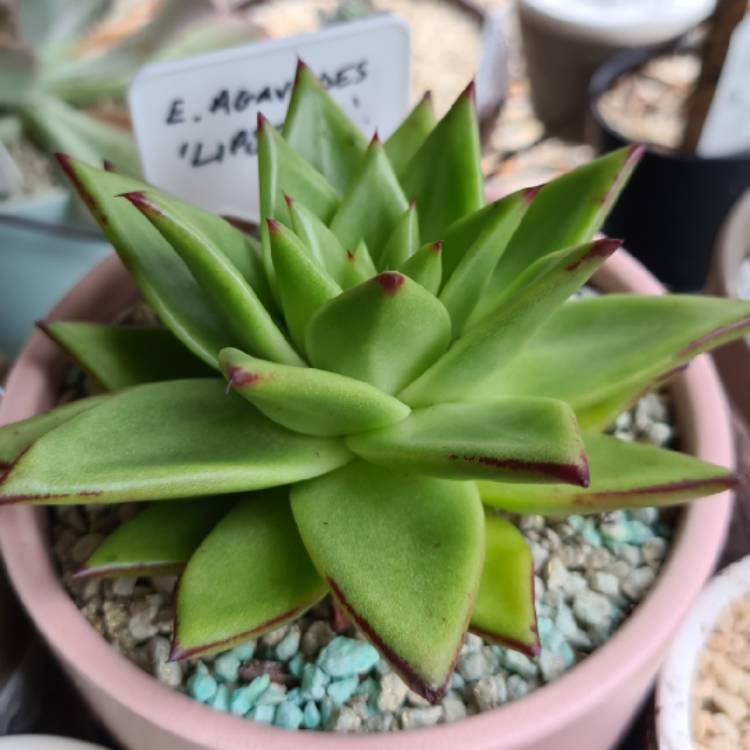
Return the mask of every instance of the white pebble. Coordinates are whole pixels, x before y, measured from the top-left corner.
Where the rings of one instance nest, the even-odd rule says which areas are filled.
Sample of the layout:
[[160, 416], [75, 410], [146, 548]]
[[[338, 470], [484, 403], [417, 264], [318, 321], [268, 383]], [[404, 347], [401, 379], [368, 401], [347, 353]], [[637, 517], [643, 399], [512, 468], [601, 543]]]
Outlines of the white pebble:
[[583, 590], [576, 597], [573, 606], [573, 610], [577, 619], [585, 625], [590, 626], [596, 629], [603, 629], [607, 627], [612, 617], [612, 607], [608, 599], [600, 593], [588, 590]]
[[655, 574], [652, 568], [644, 566], [633, 570], [627, 578], [622, 583], [622, 590], [624, 594], [634, 601], [639, 600], [651, 585], [655, 577]]
[[380, 684], [381, 691], [377, 701], [378, 710], [386, 712], [393, 712], [398, 710], [405, 701], [408, 690], [408, 688], [401, 678], [393, 672], [383, 677]]
[[443, 708], [440, 705], [423, 708], [411, 708], [403, 710], [400, 715], [401, 728], [405, 729], [410, 729], [424, 727], [433, 726], [439, 722], [443, 715]]

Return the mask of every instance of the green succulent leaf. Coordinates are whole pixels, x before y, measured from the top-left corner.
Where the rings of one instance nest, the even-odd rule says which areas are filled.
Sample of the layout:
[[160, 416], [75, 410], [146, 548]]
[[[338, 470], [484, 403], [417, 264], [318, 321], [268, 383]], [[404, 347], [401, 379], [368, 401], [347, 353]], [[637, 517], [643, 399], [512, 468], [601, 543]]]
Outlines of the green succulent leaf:
[[583, 439], [590, 470], [591, 481], [587, 489], [558, 484], [541, 487], [530, 484], [505, 484], [498, 482], [478, 482], [483, 502], [487, 505], [518, 513], [531, 513], [556, 516], [605, 512], [623, 508], [633, 508], [657, 505], [672, 505], [724, 491], [736, 485], [738, 477], [730, 470], [704, 462], [689, 455], [674, 451], [660, 449], [641, 443], [626, 442], [611, 436], [586, 433]]
[[154, 327], [109, 325], [78, 321], [52, 321], [39, 324], [45, 333], [65, 350], [104, 390], [116, 390], [144, 383], [190, 377], [209, 377], [212, 373], [211, 369], [182, 345], [168, 330]]
[[190, 214], [186, 214], [183, 204], [146, 191], [129, 192], [124, 195], [162, 235], [182, 259], [237, 341], [254, 354], [289, 364], [302, 364], [302, 360], [289, 343], [250, 284], [222, 250], [225, 236], [238, 231], [225, 222], [220, 226], [209, 227], [216, 231], [206, 232], [206, 228], [191, 220]]
[[385, 144], [386, 153], [399, 179], [403, 178], [407, 166], [434, 128], [437, 122], [434, 111], [431, 95], [428, 91], [407, 117], [388, 139]]
[[256, 359], [236, 349], [227, 349], [220, 352], [220, 365], [231, 387], [275, 422], [295, 431], [306, 434], [326, 436], [343, 435], [381, 427], [405, 419], [410, 413], [409, 407], [367, 383], [323, 370], [286, 366]]
[[[303, 352], [305, 330], [310, 319], [324, 304], [341, 293], [341, 288], [322, 267], [313, 260], [306, 247], [292, 231], [273, 219], [267, 219], [267, 227], [273, 264], [283, 311], [291, 335], [298, 348]], [[297, 363], [266, 356], [268, 358], [289, 364]]]
[[5, 109], [15, 108], [29, 96], [35, 85], [38, 67], [33, 49], [24, 45], [11, 43], [6, 37], [0, 47], [0, 108]]
[[290, 509], [287, 487], [277, 490], [250, 495], [239, 501], [208, 535], [193, 554], [180, 580], [177, 598], [173, 658], [187, 658], [223, 650], [276, 628], [297, 617], [327, 593], [326, 585], [316, 572], [303, 545]]
[[[341, 194], [345, 193], [358, 169], [367, 145], [366, 139], [357, 127], [326, 92], [309, 67], [299, 60], [295, 82], [283, 129], [284, 138], [289, 145], [327, 179], [331, 186]], [[302, 196], [287, 191], [294, 198], [302, 200]]]
[[338, 193], [316, 169], [290, 146], [262, 115], [259, 115], [257, 132], [258, 144], [260, 207], [262, 217], [286, 221], [285, 201], [288, 196], [303, 205], [323, 222], [328, 223], [339, 204], [340, 198]]
[[143, 510], [116, 528], [100, 545], [76, 574], [76, 578], [92, 578], [110, 576], [140, 576], [175, 575], [183, 569], [196, 548], [216, 524], [230, 509], [236, 500], [235, 496], [219, 496], [195, 500], [185, 499], [175, 504], [157, 503]]
[[442, 275], [442, 242], [438, 241], [423, 246], [403, 264], [399, 270], [433, 294], [437, 294], [439, 289]]
[[73, 42], [91, 25], [102, 18], [112, 0], [77, 0], [73, 3], [62, 0], [37, 0], [30, 3], [26, 2], [18, 3], [20, 33], [21, 37], [29, 42], [48, 60], [50, 51], [69, 46]]
[[9, 468], [34, 441], [76, 416], [103, 403], [108, 396], [100, 395], [86, 398], [71, 402], [27, 419], [0, 427], [0, 484], [1, 486], [3, 472]]
[[412, 202], [395, 224], [390, 236], [379, 254], [377, 261], [378, 268], [384, 270], [397, 269], [419, 250], [419, 230], [416, 204]]
[[374, 277], [377, 273], [374, 263], [367, 247], [364, 241], [360, 241], [353, 251], [347, 250], [345, 253], [345, 262], [342, 272], [342, 280], [341, 285], [343, 289], [348, 289], [357, 286]]
[[499, 296], [528, 266], [548, 254], [589, 241], [601, 228], [606, 217], [641, 157], [642, 147], [630, 147], [611, 152], [561, 176], [541, 187], [495, 268], [488, 290], [478, 308], [481, 314], [494, 307]]
[[522, 219], [535, 193], [533, 189], [520, 191], [494, 202], [449, 230], [446, 241], [443, 245], [443, 276], [447, 275], [445, 265], [450, 263], [450, 274], [444, 284], [439, 297], [450, 313], [455, 337], [460, 335], [468, 318], [482, 296], [491, 276], [492, 271]]
[[402, 392], [399, 397], [411, 406], [415, 407], [443, 401], [465, 399], [467, 393], [508, 364], [527, 343], [530, 336], [554, 311], [568, 299], [620, 245], [620, 241], [604, 239], [551, 254], [540, 259], [522, 273], [513, 285], [507, 289], [498, 302], [497, 307], [482, 320], [468, 329], [435, 364]]
[[323, 306], [309, 322], [306, 337], [306, 349], [314, 366], [346, 375], [372, 384], [386, 393], [395, 394], [444, 352], [450, 340], [450, 321], [447, 311], [435, 297], [418, 284], [398, 272], [383, 272], [374, 278], [343, 293]]
[[0, 481], [0, 503], [65, 504], [173, 499], [261, 489], [306, 479], [345, 464], [352, 456], [339, 440], [298, 435], [270, 421], [235, 394], [224, 394], [224, 384], [218, 379], [192, 379], [142, 385], [120, 392], [42, 436], [14, 463]]
[[37, 92], [20, 107], [19, 112], [27, 132], [47, 152], [62, 152], [91, 163], [100, 164], [106, 159], [117, 165], [118, 169], [132, 176], [140, 175], [140, 164], [134, 140], [127, 131], [107, 124], [53, 97]]
[[84, 201], [121, 258], [146, 299], [166, 326], [194, 353], [212, 367], [216, 367], [216, 357], [219, 350], [236, 342], [185, 264], [158, 232], [129, 202], [116, 196], [125, 193], [146, 190], [147, 186], [139, 181], [114, 173], [92, 167], [64, 156], [59, 156], [61, 164]]
[[393, 425], [349, 437], [346, 442], [353, 452], [370, 462], [394, 469], [454, 479], [489, 479], [498, 481], [537, 482], [567, 482], [582, 486], [588, 484], [588, 469], [575, 415], [566, 403], [549, 399], [526, 398], [522, 399], [498, 399], [486, 402], [441, 404], [412, 412], [408, 418]]
[[[47, 66], [44, 84], [45, 88], [56, 96], [80, 106], [95, 103], [105, 99], [123, 99], [127, 85], [137, 71], [165, 41], [199, 18], [213, 11], [210, 0], [163, 0], [149, 20], [133, 33], [122, 35], [120, 40], [108, 46], [105, 51], [94, 55], [76, 56], [66, 54]], [[71, 3], [62, 2], [67, 8]]]
[[358, 461], [333, 473], [293, 487], [291, 493], [293, 514], [308, 552], [340, 604], [367, 637], [393, 665], [411, 687], [432, 702], [438, 701], [444, 692], [468, 622], [480, 578], [484, 554], [484, 519], [475, 484], [396, 474]]
[[151, 57], [150, 62], [173, 60], [240, 45], [259, 40], [264, 36], [258, 27], [234, 15], [221, 15], [217, 14], [198, 19], [176, 33], [159, 48], [156, 54]]
[[408, 204], [386, 155], [382, 144], [376, 136], [370, 144], [357, 171], [352, 177], [348, 190], [344, 194], [340, 205], [330, 224], [331, 231], [335, 234], [343, 246], [349, 248], [355, 247], [362, 239], [378, 258], [390, 236], [391, 228], [408, 208]]
[[420, 235], [423, 243], [440, 239], [451, 224], [465, 216], [480, 209], [484, 203], [483, 184], [480, 161], [480, 146], [473, 83], [462, 93], [449, 111], [433, 130], [403, 171], [401, 180], [405, 195], [410, 200], [415, 199], [419, 215]]
[[485, 518], [486, 547], [484, 567], [471, 621], [471, 629], [484, 637], [516, 650], [532, 655], [538, 652], [540, 646], [537, 628], [534, 587], [534, 564], [531, 552], [522, 534], [513, 524], [500, 516], [489, 513]]
[[286, 198], [293, 231], [304, 244], [315, 263], [326, 271], [336, 283], [342, 286], [346, 275], [347, 257], [345, 250], [337, 238], [319, 218], [305, 206], [290, 198]]
[[601, 428], [650, 384], [658, 382], [661, 376], [678, 368], [697, 355], [750, 331], [750, 303], [691, 295], [648, 296], [610, 294], [564, 304], [533, 336], [524, 350], [507, 368], [480, 386], [475, 395], [480, 399], [484, 394], [541, 395], [564, 400], [573, 407], [586, 429]]

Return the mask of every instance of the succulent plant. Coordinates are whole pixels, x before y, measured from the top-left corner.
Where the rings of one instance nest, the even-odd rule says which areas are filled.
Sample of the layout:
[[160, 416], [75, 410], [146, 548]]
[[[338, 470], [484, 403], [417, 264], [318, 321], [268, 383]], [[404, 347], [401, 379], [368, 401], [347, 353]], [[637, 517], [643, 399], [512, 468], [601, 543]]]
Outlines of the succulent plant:
[[111, 101], [121, 101], [131, 76], [148, 60], [172, 58], [257, 39], [257, 29], [230, 16], [211, 17], [213, 7], [210, 0], [163, 0], [151, 19], [140, 28], [102, 51], [87, 53], [84, 47], [85, 39], [116, 5], [112, 0], [0, 0], [0, 139], [11, 139], [21, 130], [44, 150], [61, 150], [82, 159], [99, 163], [106, 157], [127, 173], [137, 175], [140, 170], [134, 141], [129, 133], [92, 116], [79, 108]]
[[328, 593], [414, 689], [433, 702], [443, 694], [466, 628], [528, 653], [538, 649], [531, 554], [516, 527], [500, 512], [566, 514], [675, 503], [725, 490], [736, 481], [733, 472], [683, 454], [620, 441], [601, 432], [620, 411], [694, 356], [750, 330], [750, 303], [695, 296], [608, 295], [567, 301], [620, 245], [616, 240], [593, 238], [639, 156], [637, 149], [612, 152], [539, 188], [524, 189], [485, 206], [476, 115], [471, 85], [438, 124], [425, 97], [386, 142], [363, 137], [304, 65], [300, 64], [282, 136], [261, 116], [258, 126], [261, 220], [259, 241], [217, 217], [131, 178], [60, 156], [61, 163], [165, 327], [144, 328], [52, 321], [44, 329], [99, 383], [103, 392], [0, 430], [0, 504], [54, 504], [156, 501], [116, 530], [83, 566], [80, 576], [179, 574], [173, 658], [216, 652], [293, 620]]

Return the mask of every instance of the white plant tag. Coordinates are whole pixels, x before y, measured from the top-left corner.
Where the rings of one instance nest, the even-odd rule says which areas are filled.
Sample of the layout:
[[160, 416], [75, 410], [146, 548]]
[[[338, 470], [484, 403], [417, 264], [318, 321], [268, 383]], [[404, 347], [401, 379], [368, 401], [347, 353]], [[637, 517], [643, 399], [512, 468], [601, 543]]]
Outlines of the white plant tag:
[[719, 81], [701, 135], [697, 149], [698, 155], [706, 157], [715, 157], [728, 156], [750, 150], [750, 13], [735, 27]]
[[0, 197], [12, 197], [21, 193], [23, 184], [23, 176], [18, 166], [2, 142], [0, 140]]
[[130, 85], [128, 101], [146, 181], [185, 200], [221, 214], [257, 222], [258, 218], [256, 115], [261, 111], [275, 127], [281, 127], [286, 113], [298, 58], [304, 60], [354, 121], [369, 136], [376, 130], [386, 138], [404, 117], [409, 101], [410, 40], [407, 24], [393, 16], [380, 16], [304, 35], [263, 42], [144, 67]]

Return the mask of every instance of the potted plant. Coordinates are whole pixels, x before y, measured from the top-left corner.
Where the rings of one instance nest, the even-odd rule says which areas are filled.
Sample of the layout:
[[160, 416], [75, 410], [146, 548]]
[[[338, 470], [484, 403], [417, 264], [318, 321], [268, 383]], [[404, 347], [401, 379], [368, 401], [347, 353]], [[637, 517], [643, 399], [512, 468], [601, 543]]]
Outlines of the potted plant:
[[592, 2], [548, 0], [521, 0], [518, 6], [520, 26], [534, 110], [549, 132], [574, 140], [583, 140], [586, 133], [589, 83], [596, 69], [614, 55], [629, 49], [646, 47], [652, 49], [681, 36], [706, 18], [712, 9], [715, 0], [693, 0], [681, 3], [645, 3], [632, 0], [618, 3], [617, 7], [606, 1]]
[[[424, 101], [386, 143], [365, 140], [301, 63], [282, 136], [261, 116], [258, 129], [262, 217], [260, 242], [220, 219], [125, 176], [61, 157], [65, 169], [166, 329], [127, 329], [57, 320], [66, 317], [110, 320], [136, 297], [116, 260], [98, 267], [54, 313], [46, 329], [108, 391], [0, 430], [1, 548], [20, 596], [87, 698], [126, 745], [240, 748], [252, 742], [283, 747], [372, 745], [372, 739], [308, 734], [303, 737], [227, 717], [161, 687], [111, 650], [84, 622], [53, 574], [38, 505], [192, 499], [152, 505], [123, 525], [84, 560], [83, 577], [180, 572], [172, 658], [185, 659], [220, 651], [293, 620], [327, 594], [376, 648], [358, 646], [358, 659], [381, 655], [426, 704], [440, 700], [447, 687], [467, 627], [520, 651], [535, 652], [540, 636], [534, 604], [532, 555], [515, 526], [495, 510], [563, 514], [678, 502], [719, 492], [723, 497], [688, 511], [675, 550], [653, 592], [608, 646], [564, 678], [510, 707], [424, 731], [423, 741], [457, 747], [603, 747], [614, 742], [641, 698], [669, 636], [713, 565], [727, 522], [733, 471], [687, 455], [619, 441], [599, 432], [624, 406], [698, 353], [735, 337], [750, 326], [750, 304], [709, 298], [614, 295], [562, 304], [597, 271], [602, 290], [659, 292], [659, 285], [632, 261], [603, 265], [620, 243], [592, 238], [638, 158], [637, 150], [612, 154], [541, 187], [523, 190], [484, 206], [477, 117], [470, 86], [437, 125]], [[708, 362], [699, 358], [673, 387], [685, 447], [706, 460], [732, 464], [731, 444], [722, 397]], [[65, 358], [37, 334], [10, 377], [0, 419], [10, 422], [50, 407]], [[232, 696], [231, 711], [269, 722], [279, 709], [264, 699], [268, 674]], [[324, 656], [327, 673], [341, 675], [340, 653], [332, 648]], [[393, 747], [414, 746], [409, 734], [374, 740]], [[280, 688], [286, 721], [295, 711]]]
[[[128, 118], [112, 117], [113, 107], [119, 113], [130, 76], [147, 60], [171, 58], [256, 39], [258, 28], [229, 16], [213, 16], [209, 0], [165, 1], [140, 28], [102, 34], [105, 21], [114, 13], [114, 2], [100, 2], [6, 2], [0, 12], [0, 149], [4, 145], [20, 170], [15, 188], [10, 190], [0, 178], [0, 245], [3, 265], [16, 268], [13, 282], [4, 273], [0, 282], [0, 315], [9, 322], [0, 333], [0, 351], [15, 357], [32, 326], [70, 286], [107, 253], [107, 246], [85, 221], [81, 232], [66, 229], [71, 225], [78, 228], [83, 217], [48, 153], [61, 150], [93, 163], [109, 161], [128, 174], [137, 175], [140, 171], [134, 139], [125, 128]], [[108, 43], [94, 43], [97, 36], [106, 36]]]
[[[642, 167], [605, 224], [605, 230], [624, 237], [632, 253], [675, 291], [695, 291], [704, 288], [710, 268], [712, 249], [722, 224], [734, 204], [750, 186], [750, 152], [746, 141], [727, 144], [727, 136], [704, 143], [704, 129], [723, 67], [730, 68], [732, 38], [740, 39], [747, 5], [740, 0], [721, 0], [717, 5], [704, 40], [699, 47], [691, 40], [659, 50], [629, 50], [603, 63], [591, 80], [590, 105], [595, 123], [594, 139], [602, 152], [634, 142], [646, 142], [647, 148]], [[657, 203], [660, 211], [650, 210]]]
[[[712, 267], [707, 286], [707, 292], [737, 299], [750, 299], [750, 212], [750, 192], [746, 192], [742, 198], [732, 210], [719, 236], [714, 252]], [[746, 421], [750, 426], [750, 393], [748, 389], [746, 375], [750, 366], [750, 340], [744, 336], [714, 354], [724, 384], [730, 397]]]

